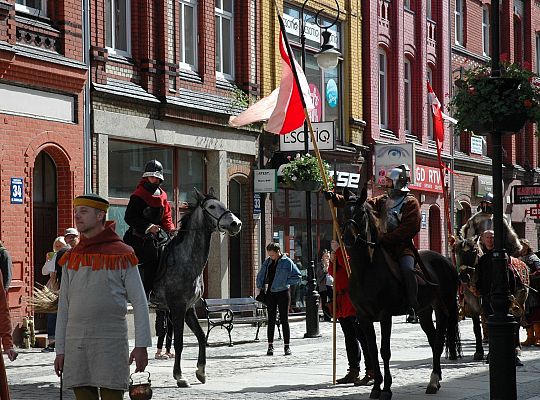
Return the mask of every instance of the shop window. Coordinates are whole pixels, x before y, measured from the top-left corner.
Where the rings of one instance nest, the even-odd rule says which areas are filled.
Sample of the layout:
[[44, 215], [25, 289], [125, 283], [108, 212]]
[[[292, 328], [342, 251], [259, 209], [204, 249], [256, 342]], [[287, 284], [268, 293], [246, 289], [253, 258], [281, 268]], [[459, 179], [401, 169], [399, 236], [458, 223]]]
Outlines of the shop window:
[[178, 156], [178, 169], [177, 174], [179, 177], [178, 189], [179, 195], [179, 201], [193, 201], [191, 197], [194, 187], [201, 191], [204, 191], [204, 172], [205, 166], [203, 153], [194, 151], [180, 149], [177, 150]]
[[17, 0], [15, 6], [16, 10], [19, 11], [37, 16], [47, 17], [47, 0]]
[[215, 25], [216, 61], [216, 70], [218, 74], [225, 78], [230, 79], [234, 79], [234, 62], [233, 45], [234, 41], [233, 28], [233, 0], [215, 0]]
[[129, 56], [131, 52], [131, 0], [105, 0], [105, 27], [106, 45], [110, 53]]
[[[311, 122], [334, 122], [336, 137], [337, 142], [343, 142], [343, 127], [342, 118], [343, 112], [342, 93], [343, 67], [341, 59], [336, 68], [324, 71], [320, 69], [314, 56], [320, 49], [322, 39], [320, 34], [321, 30], [314, 21], [315, 14], [305, 10], [304, 14], [306, 43], [305, 75], [309, 84], [311, 96], [315, 107], [310, 113]], [[286, 18], [295, 22], [287, 26], [287, 36], [290, 42], [296, 60], [301, 64], [300, 22], [300, 13], [297, 8], [285, 5], [284, 12]], [[330, 42], [339, 52], [341, 44], [341, 25], [337, 24], [328, 29], [331, 34]], [[333, 22], [320, 16], [319, 23], [325, 27]]]
[[179, 53], [180, 59], [180, 66], [185, 69], [196, 71], [197, 67], [198, 32], [197, 13], [198, 5], [197, 0], [180, 0], [179, 5], [180, 18], [179, 16], [180, 49]]

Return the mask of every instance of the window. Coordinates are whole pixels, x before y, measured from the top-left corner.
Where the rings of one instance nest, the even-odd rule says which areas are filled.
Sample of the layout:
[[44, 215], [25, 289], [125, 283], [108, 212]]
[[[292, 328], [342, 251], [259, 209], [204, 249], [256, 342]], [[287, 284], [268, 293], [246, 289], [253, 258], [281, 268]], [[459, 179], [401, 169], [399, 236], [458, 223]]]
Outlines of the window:
[[111, 54], [130, 55], [131, 49], [131, 0], [105, 0], [105, 10], [106, 46]]
[[482, 18], [482, 32], [483, 50], [483, 54], [487, 57], [490, 53], [490, 20], [489, 9], [487, 5], [483, 5]]
[[387, 58], [386, 53], [381, 48], [379, 51], [379, 85], [378, 89], [379, 93], [379, 122], [381, 128], [387, 128], [388, 124], [388, 105], [387, 90], [388, 92], [387, 83]]
[[536, 52], [535, 57], [536, 63], [535, 67], [535, 71], [538, 75], [540, 72], [540, 32], [536, 32], [535, 39], [535, 50]]
[[[428, 111], [427, 116], [427, 131], [428, 140], [434, 140], [433, 121], [433, 114], [432, 109], [430, 104], [428, 102], [428, 108], [427, 106]], [[427, 79], [431, 86], [433, 87], [433, 74], [432, 70], [429, 66], [427, 69]]]
[[455, 0], [455, 16], [454, 20], [455, 38], [455, 43], [459, 45], [463, 45], [463, 0]]
[[47, 16], [47, 0], [16, 0], [16, 10], [19, 11], [31, 14], [38, 16]]
[[432, 19], [432, 0], [427, 0], [426, 5], [426, 15], [427, 19]]
[[182, 68], [193, 70], [197, 69], [198, 30], [197, 17], [197, 0], [181, 0], [179, 6], [180, 10], [180, 52], [180, 64]]
[[412, 93], [411, 85], [412, 87], [411, 76], [411, 63], [407, 58], [404, 63], [404, 93], [405, 97], [404, 100], [404, 111], [405, 133], [411, 133], [412, 129], [412, 117], [411, 113]]
[[234, 41], [233, 30], [233, 0], [215, 0], [215, 14], [216, 54], [216, 70], [219, 75], [229, 79], [233, 79], [234, 75], [233, 71], [234, 67], [233, 62], [233, 45]]
[[411, 7], [411, 0], [404, 0], [404, 7], [405, 9], [409, 9], [410, 11]]

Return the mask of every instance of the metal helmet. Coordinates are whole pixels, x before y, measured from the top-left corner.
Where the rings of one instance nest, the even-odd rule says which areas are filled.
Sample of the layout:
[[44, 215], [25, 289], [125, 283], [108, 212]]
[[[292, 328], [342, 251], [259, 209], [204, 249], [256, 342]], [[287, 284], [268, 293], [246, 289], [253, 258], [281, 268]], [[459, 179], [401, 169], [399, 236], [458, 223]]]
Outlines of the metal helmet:
[[155, 177], [161, 180], [162, 181], [164, 181], [163, 171], [163, 167], [161, 163], [157, 160], [154, 159], [146, 163], [144, 171], [142, 177]]
[[410, 180], [411, 175], [410, 174], [410, 168], [405, 164], [403, 164], [397, 167], [396, 167], [391, 170], [387, 177], [393, 182], [393, 189], [403, 192], [409, 192], [408, 183]]
[[493, 213], [493, 209], [492, 205], [493, 201], [493, 193], [489, 192], [485, 194], [484, 195], [481, 200], [478, 209], [478, 211], [482, 211], [482, 212], [491, 214]]

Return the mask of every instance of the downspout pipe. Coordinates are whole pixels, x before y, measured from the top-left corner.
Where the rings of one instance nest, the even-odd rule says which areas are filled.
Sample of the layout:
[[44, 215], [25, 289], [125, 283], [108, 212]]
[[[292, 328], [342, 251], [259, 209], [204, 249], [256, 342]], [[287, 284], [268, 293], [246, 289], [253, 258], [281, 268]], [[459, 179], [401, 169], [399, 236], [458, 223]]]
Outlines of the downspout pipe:
[[89, 193], [93, 192], [92, 171], [92, 146], [91, 123], [91, 99], [90, 94], [91, 74], [90, 51], [90, 17], [89, 0], [82, 0], [82, 4], [83, 30], [82, 34], [83, 38], [83, 61], [85, 64], [87, 71], [87, 79], [86, 79], [83, 91], [84, 102], [83, 109], [83, 150], [84, 172], [84, 189], [85, 193]]

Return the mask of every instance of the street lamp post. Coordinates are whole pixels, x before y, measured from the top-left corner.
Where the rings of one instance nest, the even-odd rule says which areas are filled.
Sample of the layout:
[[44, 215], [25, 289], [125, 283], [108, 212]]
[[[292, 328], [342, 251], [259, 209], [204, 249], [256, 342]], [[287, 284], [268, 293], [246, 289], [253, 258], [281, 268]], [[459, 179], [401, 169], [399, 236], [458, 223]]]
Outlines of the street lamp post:
[[[504, 231], [503, 220], [502, 171], [502, 156], [503, 152], [502, 143], [502, 132], [495, 131], [491, 133], [493, 150], [492, 162], [493, 192], [494, 197], [493, 202], [494, 247], [492, 263], [492, 287], [491, 306], [494, 313], [488, 317], [489, 338], [490, 399], [498, 399], [513, 400], [517, 398], [516, 385], [515, 349], [514, 336], [516, 322], [513, 316], [509, 315], [510, 295], [505, 252], [503, 240]], [[500, 77], [499, 16], [499, 0], [491, 0], [492, 16], [492, 69], [491, 76], [495, 79]]]
[[[315, 275], [315, 266], [313, 256], [312, 213], [311, 191], [306, 191], [305, 196], [306, 208], [307, 250], [308, 262], [307, 266], [308, 280], [306, 299], [306, 332], [304, 337], [311, 338], [320, 336], [318, 312], [319, 304], [319, 295], [317, 291]], [[321, 69], [331, 69], [336, 67], [339, 61], [340, 53], [328, 42], [332, 34], [327, 30], [336, 24], [339, 17], [339, 2], [335, 0], [337, 8], [337, 14], [336, 18], [331, 25], [323, 26], [319, 24], [319, 16], [323, 9], [319, 10], [315, 16], [315, 22], [320, 28], [324, 30], [322, 33], [323, 41], [320, 52], [315, 55], [318, 64]], [[304, 13], [305, 7], [309, 0], [305, 0], [300, 11], [300, 29], [301, 51], [301, 59], [302, 69], [305, 74], [306, 68], [306, 42]], [[304, 123], [304, 150], [307, 155], [309, 151], [308, 125], [306, 120]]]

